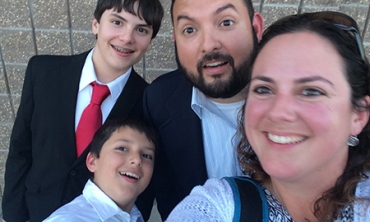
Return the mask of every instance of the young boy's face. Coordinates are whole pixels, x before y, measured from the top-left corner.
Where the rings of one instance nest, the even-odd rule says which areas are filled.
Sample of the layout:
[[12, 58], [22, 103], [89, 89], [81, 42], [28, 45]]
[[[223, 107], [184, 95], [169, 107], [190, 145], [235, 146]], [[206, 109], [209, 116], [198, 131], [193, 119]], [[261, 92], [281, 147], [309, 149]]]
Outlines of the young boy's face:
[[111, 136], [104, 144], [100, 152], [100, 157], [98, 158], [90, 153], [89, 153], [86, 161], [88, 169], [94, 173], [94, 182], [99, 188], [119, 205], [124, 211], [129, 213], [137, 197], [146, 188], [150, 181], [152, 175], [154, 163], [155, 147], [153, 143], [149, 141], [145, 135], [128, 127], [124, 127], [113, 132]]
[[[114, 76], [115, 78], [124, 73], [132, 66], [140, 60], [148, 49], [152, 41], [151, 37], [153, 32], [152, 27], [148, 25], [145, 21], [136, 16], [125, 11], [124, 9], [119, 13], [114, 9], [110, 9], [103, 13], [99, 22], [94, 18], [92, 25], [93, 33], [98, 36], [93, 55], [93, 59], [94, 65], [98, 79], [102, 81], [109, 75], [110, 77]], [[138, 4], [136, 1], [135, 6], [135, 11], [137, 10]]]

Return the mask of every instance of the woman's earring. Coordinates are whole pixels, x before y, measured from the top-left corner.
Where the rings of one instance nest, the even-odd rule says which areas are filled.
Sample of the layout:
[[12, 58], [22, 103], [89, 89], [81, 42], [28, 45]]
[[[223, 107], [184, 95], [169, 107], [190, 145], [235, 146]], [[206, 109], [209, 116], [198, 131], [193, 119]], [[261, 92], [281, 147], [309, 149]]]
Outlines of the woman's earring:
[[348, 145], [353, 147], [358, 145], [359, 143], [359, 138], [358, 140], [357, 136], [354, 136], [350, 135], [347, 142]]

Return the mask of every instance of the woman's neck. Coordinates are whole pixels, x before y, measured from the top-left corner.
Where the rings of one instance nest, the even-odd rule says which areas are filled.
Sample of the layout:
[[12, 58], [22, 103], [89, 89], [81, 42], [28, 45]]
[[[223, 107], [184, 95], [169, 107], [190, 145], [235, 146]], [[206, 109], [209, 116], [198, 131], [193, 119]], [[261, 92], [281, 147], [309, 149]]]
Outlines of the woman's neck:
[[297, 222], [318, 221], [314, 214], [314, 205], [317, 200], [321, 197], [323, 193], [330, 189], [334, 184], [332, 183], [318, 182], [310, 183], [306, 181], [304, 182], [298, 182], [296, 183], [289, 181], [290, 182], [280, 181], [272, 178], [271, 180], [265, 182], [264, 185], [270, 192], [285, 208], [293, 219], [293, 220]]

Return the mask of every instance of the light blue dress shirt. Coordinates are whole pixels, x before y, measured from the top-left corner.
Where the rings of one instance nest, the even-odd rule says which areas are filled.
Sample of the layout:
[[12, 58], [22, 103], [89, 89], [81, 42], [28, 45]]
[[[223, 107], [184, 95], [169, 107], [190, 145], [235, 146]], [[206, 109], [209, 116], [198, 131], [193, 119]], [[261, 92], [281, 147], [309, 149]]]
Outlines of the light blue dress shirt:
[[217, 103], [209, 99], [201, 92], [193, 86], [191, 107], [201, 120], [202, 126], [203, 140], [206, 166], [208, 175], [208, 178], [221, 178], [227, 176], [237, 176], [242, 175], [237, 158], [236, 147], [240, 137], [235, 135], [237, 128], [237, 116], [240, 109], [244, 104], [244, 100], [234, 103], [229, 103], [225, 104]]

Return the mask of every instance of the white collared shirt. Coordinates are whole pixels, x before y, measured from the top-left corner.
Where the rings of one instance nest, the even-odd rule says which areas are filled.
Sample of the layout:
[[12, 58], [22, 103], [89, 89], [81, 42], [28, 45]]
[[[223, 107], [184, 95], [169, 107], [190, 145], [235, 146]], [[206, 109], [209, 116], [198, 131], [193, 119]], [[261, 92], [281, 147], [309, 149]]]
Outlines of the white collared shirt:
[[209, 99], [201, 92], [193, 86], [191, 107], [201, 120], [202, 126], [203, 140], [206, 166], [208, 175], [208, 178], [221, 178], [227, 176], [235, 176], [242, 175], [237, 158], [236, 147], [240, 138], [235, 136], [237, 129], [237, 116], [240, 109], [243, 105], [245, 101], [244, 100], [234, 103], [223, 104], [215, 102]]
[[84, 187], [83, 194], [77, 197], [72, 201], [65, 205], [61, 207], [44, 220], [44, 222], [96, 222], [100, 221], [109, 222], [144, 222], [144, 221], [140, 212], [134, 204], [133, 209], [132, 207], [130, 214], [124, 211], [116, 205], [114, 201], [108, 197], [105, 193], [90, 180], [89, 180]]
[[88, 54], [83, 67], [80, 81], [78, 94], [76, 106], [75, 119], [75, 130], [76, 130], [83, 111], [87, 107], [90, 102], [92, 94], [92, 87], [90, 83], [95, 81], [100, 84], [107, 85], [110, 91], [110, 95], [105, 99], [101, 105], [102, 115], [102, 123], [104, 123], [126, 84], [132, 70], [132, 66], [128, 71], [117, 78], [111, 82], [104, 84], [98, 81], [96, 75], [93, 63], [92, 57], [94, 49]]

